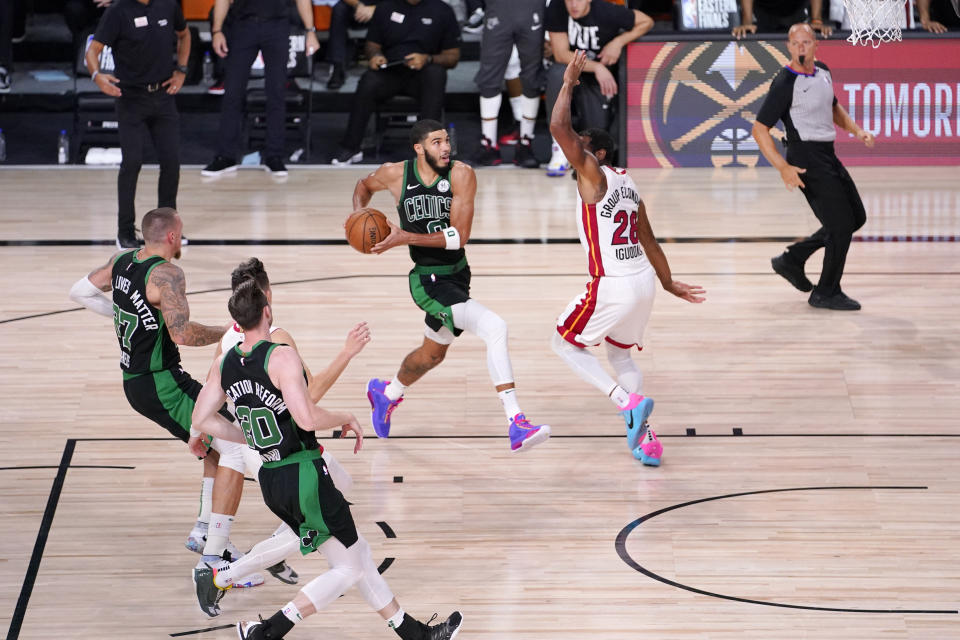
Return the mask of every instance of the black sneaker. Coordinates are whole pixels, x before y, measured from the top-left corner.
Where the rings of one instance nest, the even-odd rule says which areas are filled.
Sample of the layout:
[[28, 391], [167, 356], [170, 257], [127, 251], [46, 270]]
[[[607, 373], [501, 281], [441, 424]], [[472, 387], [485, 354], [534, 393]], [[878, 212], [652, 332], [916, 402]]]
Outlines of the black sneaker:
[[529, 137], [523, 136], [515, 148], [514, 164], [523, 168], [539, 168], [539, 163], [534, 155], [532, 147], [532, 142]]
[[347, 150], [341, 148], [335, 157], [331, 159], [331, 164], [340, 166], [341, 165], [349, 165], [359, 163], [363, 161], [363, 152], [359, 150]]
[[425, 640], [452, 640], [458, 633], [462, 624], [463, 619], [462, 614], [458, 611], [454, 611], [446, 620], [434, 626], [430, 626], [430, 622], [437, 618], [437, 614], [434, 614], [425, 626]]
[[482, 137], [480, 150], [473, 160], [473, 163], [478, 166], [496, 166], [502, 164], [502, 159], [499, 147], [493, 145], [491, 141], [486, 137]]
[[860, 310], [861, 306], [857, 301], [840, 292], [831, 296], [825, 296], [816, 292], [812, 292], [808, 300], [809, 305], [818, 308], [846, 311]]
[[261, 617], [261, 620], [255, 621], [242, 621], [237, 623], [237, 632], [240, 640], [259, 640], [264, 638], [266, 626]]
[[0, 93], [8, 93], [11, 89], [11, 75], [7, 69], [3, 66], [0, 66]]
[[130, 231], [131, 232], [119, 232], [116, 241], [116, 245], [118, 249], [139, 248], [140, 244], [134, 232]]
[[793, 286], [797, 289], [803, 292], [808, 292], [813, 289], [813, 285], [810, 280], [806, 277], [802, 266], [798, 266], [788, 261], [785, 254], [770, 259], [774, 271], [785, 279]]
[[298, 573], [284, 561], [282, 561], [265, 569], [275, 578], [287, 584], [296, 584], [298, 581]]
[[217, 587], [214, 581], [216, 570], [210, 565], [202, 562], [202, 566], [193, 569], [193, 579], [195, 586], [198, 603], [202, 611], [208, 616], [213, 617], [220, 615], [221, 611], [218, 603], [222, 599], [226, 589], [221, 589]]
[[484, 10], [481, 8], [477, 8], [468, 18], [464, 24], [462, 30], [467, 33], [475, 34], [481, 32], [484, 25]]
[[237, 164], [234, 159], [217, 155], [213, 161], [202, 169], [201, 175], [209, 177], [222, 175], [227, 172], [232, 172], [237, 170]]
[[331, 74], [326, 85], [328, 90], [338, 90], [345, 84], [345, 74], [343, 65], [334, 63]]
[[284, 177], [288, 175], [288, 172], [281, 158], [277, 157], [269, 157], [264, 160], [264, 167], [272, 176], [279, 177]]

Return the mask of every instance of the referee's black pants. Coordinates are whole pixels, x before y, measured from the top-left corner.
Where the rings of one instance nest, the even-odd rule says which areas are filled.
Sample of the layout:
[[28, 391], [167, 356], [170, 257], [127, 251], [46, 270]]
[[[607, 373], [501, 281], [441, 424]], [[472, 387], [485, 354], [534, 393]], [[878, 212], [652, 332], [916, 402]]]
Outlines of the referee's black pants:
[[224, 94], [222, 100], [217, 154], [235, 160], [243, 124], [243, 115], [251, 66], [257, 58], [258, 51], [262, 53], [264, 66], [264, 88], [266, 96], [266, 136], [263, 158], [282, 158], [285, 154], [285, 121], [286, 117], [285, 88], [287, 77], [290, 26], [288, 17], [261, 20], [254, 17], [241, 17], [234, 20], [225, 34], [229, 48], [224, 71]]
[[160, 169], [158, 187], [158, 207], [176, 208], [180, 171], [179, 151], [180, 133], [179, 117], [174, 96], [166, 93], [166, 88], [158, 84], [149, 87], [125, 84], [120, 85], [122, 94], [116, 101], [119, 138], [122, 156], [118, 177], [118, 235], [133, 235], [136, 216], [134, 202], [139, 173], [142, 166], [144, 137], [149, 134], [156, 153]]
[[447, 74], [447, 69], [436, 63], [431, 63], [418, 70], [414, 70], [402, 65], [376, 70], [369, 69], [362, 75], [357, 88], [347, 126], [341, 145], [344, 150], [359, 151], [370, 116], [376, 111], [377, 105], [385, 102], [394, 96], [402, 94], [413, 98], [419, 102], [419, 114], [421, 119], [442, 120]]
[[822, 227], [810, 236], [788, 247], [786, 253], [788, 260], [801, 267], [816, 250], [825, 248], [821, 278], [813, 291], [824, 296], [831, 296], [841, 292], [840, 283], [847, 254], [854, 232], [863, 226], [866, 220], [865, 209], [852, 179], [835, 154], [832, 142], [800, 142], [788, 143], [786, 158], [790, 164], [807, 170], [799, 176], [806, 186], [801, 189]]

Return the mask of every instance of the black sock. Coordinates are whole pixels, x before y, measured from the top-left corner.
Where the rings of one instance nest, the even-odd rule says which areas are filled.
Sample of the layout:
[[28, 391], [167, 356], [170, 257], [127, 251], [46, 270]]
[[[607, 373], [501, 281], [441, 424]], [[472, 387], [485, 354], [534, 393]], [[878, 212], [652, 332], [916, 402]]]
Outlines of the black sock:
[[284, 637], [293, 627], [294, 623], [289, 620], [279, 609], [273, 616], [264, 622], [265, 631], [264, 632], [264, 638], [267, 640], [277, 640]]
[[425, 626], [420, 622], [405, 612], [402, 623], [394, 629], [398, 636], [403, 640], [423, 640], [425, 637]]

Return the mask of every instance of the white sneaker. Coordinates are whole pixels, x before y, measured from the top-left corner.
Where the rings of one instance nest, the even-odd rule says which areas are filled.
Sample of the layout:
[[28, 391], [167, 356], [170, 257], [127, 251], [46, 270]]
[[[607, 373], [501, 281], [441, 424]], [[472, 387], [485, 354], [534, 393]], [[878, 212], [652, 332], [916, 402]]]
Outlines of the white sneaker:
[[204, 547], [206, 543], [207, 529], [206, 527], [200, 528], [194, 526], [189, 535], [185, 543], [185, 547], [192, 552], [202, 554]]
[[552, 143], [552, 155], [546, 170], [547, 176], [554, 177], [563, 177], [571, 167], [558, 143]]

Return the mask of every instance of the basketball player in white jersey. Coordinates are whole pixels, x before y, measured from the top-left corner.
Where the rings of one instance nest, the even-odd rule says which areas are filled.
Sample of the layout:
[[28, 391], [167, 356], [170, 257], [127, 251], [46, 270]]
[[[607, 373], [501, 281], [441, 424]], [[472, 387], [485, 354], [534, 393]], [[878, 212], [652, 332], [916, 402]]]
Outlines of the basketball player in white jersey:
[[[351, 359], [361, 351], [370, 339], [369, 329], [364, 321], [349, 331], [344, 348], [325, 370], [314, 376], [304, 363], [303, 367], [308, 380], [308, 392], [312, 402], [318, 402], [342, 373]], [[281, 548], [292, 533], [282, 522], [271, 538], [256, 545], [244, 564], [254, 570], [265, 568], [275, 577], [289, 584], [295, 584], [299, 576], [282, 558], [263, 566], [258, 558], [266, 556], [261, 553], [252, 553], [263, 548]], [[250, 258], [239, 265], [231, 274], [231, 286], [234, 291], [244, 280], [253, 279], [265, 294], [268, 301], [272, 301], [272, 290], [262, 262], [256, 258]], [[352, 488], [352, 478], [326, 448], [322, 454], [334, 484], [344, 494]], [[220, 560], [216, 538], [210, 535], [204, 542], [201, 559], [194, 571], [194, 583], [201, 573]], [[224, 334], [216, 350], [215, 359], [244, 340], [244, 333], [235, 323]], [[218, 472], [217, 483], [229, 484], [238, 504], [243, 485], [243, 473], [232, 469]], [[245, 444], [240, 446], [246, 470], [257, 478], [262, 462], [256, 452]], [[270, 326], [270, 341], [297, 348], [292, 336], [282, 328]], [[219, 607], [201, 594], [203, 586], [201, 580], [198, 592], [198, 599], [201, 609], [210, 616], [219, 615]], [[193, 452], [201, 458], [204, 454], [204, 446], [199, 435], [192, 435], [188, 444]], [[232, 587], [263, 583], [263, 578], [252, 573], [252, 579], [238, 578], [232, 581]], [[220, 524], [218, 535], [225, 538], [229, 535], [232, 516]], [[232, 560], [238, 560], [244, 556], [232, 550]], [[220, 522], [219, 514], [213, 514], [212, 522]]]
[[[552, 348], [579, 376], [605, 393], [621, 412], [627, 425], [627, 443], [635, 458], [648, 465], [659, 466], [662, 455], [662, 446], [646, 422], [653, 408], [653, 400], [642, 395], [642, 374], [629, 355], [632, 347], [642, 348], [643, 333], [652, 308], [656, 276], [665, 290], [692, 303], [704, 302], [704, 288], [673, 280], [667, 260], [655, 238], [634, 182], [624, 169], [612, 168], [607, 164], [614, 147], [612, 137], [602, 129], [589, 129], [578, 136], [571, 126], [571, 96], [586, 62], [585, 52], [578, 51], [564, 73], [563, 84], [552, 114], [550, 130], [577, 175], [578, 197], [577, 217], [580, 240], [587, 254], [589, 274], [592, 278], [585, 292], [572, 301], [558, 319], [556, 332], [552, 338]], [[617, 375], [616, 381], [606, 372], [597, 358], [586, 349], [605, 341], [607, 358]]]

